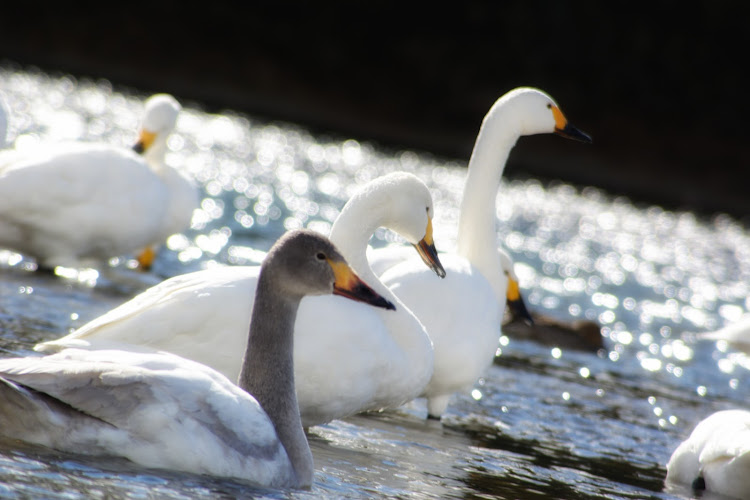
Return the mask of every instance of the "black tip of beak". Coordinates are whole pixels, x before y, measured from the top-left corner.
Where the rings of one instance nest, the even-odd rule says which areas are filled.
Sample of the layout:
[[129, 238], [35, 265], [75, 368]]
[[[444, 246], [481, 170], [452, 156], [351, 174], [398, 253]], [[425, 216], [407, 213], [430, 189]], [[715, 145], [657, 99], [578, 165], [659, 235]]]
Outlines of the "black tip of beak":
[[357, 293], [361, 301], [373, 306], [382, 308], [387, 310], [391, 310], [395, 311], [396, 309], [395, 305], [391, 302], [383, 297], [367, 286], [366, 285], [357, 291]]
[[139, 154], [143, 154], [145, 150], [145, 146], [143, 142], [139, 141], [132, 147], [133, 151], [134, 151]]
[[395, 311], [396, 309], [395, 305], [389, 301], [381, 297], [382, 301], [382, 305], [379, 306], [382, 307], [387, 310], [391, 310]]
[[350, 299], [368, 304], [377, 307], [383, 308], [387, 310], [396, 310], [395, 305], [380, 295], [371, 288], [362, 282], [357, 284], [351, 289], [346, 289], [334, 287], [333, 294], [342, 296]]
[[516, 300], [508, 300], [507, 304], [510, 311], [513, 319], [518, 319], [522, 320], [530, 326], [534, 326], [534, 322], [530, 314], [525, 305], [524, 300], [520, 297]]
[[591, 137], [587, 134], [569, 123], [562, 129], [556, 129], [555, 132], [556, 134], [566, 138], [589, 144], [593, 142]]
[[438, 255], [438, 253], [434, 244], [427, 244], [423, 239], [415, 246], [419, 254], [427, 266], [441, 278], [445, 278], [446, 274], [445, 270], [440, 261]]

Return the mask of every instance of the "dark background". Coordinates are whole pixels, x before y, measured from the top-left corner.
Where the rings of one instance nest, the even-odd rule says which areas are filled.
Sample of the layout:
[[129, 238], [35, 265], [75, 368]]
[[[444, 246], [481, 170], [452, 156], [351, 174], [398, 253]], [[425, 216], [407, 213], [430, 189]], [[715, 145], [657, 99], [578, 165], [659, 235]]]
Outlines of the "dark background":
[[706, 213], [729, 212], [749, 223], [750, 149], [745, 136], [750, 122], [748, 60], [750, 11], [744, 2], [578, 2], [488, 1], [414, 3], [400, 2], [232, 2], [216, 0], [202, 3], [167, 1], [90, 4], [16, 2], [4, 5], [0, 17], [0, 64], [34, 65], [46, 70], [105, 79], [146, 92], [170, 92], [184, 102], [199, 101], [209, 110], [236, 109], [262, 118], [288, 120], [322, 131], [377, 142], [386, 147], [421, 149], [467, 161], [481, 120], [493, 102], [511, 88], [525, 84], [542, 88], [556, 99], [571, 122], [594, 136], [594, 145], [586, 146], [550, 136], [520, 139], [505, 171], [508, 177], [531, 176], [597, 186], [647, 202]]

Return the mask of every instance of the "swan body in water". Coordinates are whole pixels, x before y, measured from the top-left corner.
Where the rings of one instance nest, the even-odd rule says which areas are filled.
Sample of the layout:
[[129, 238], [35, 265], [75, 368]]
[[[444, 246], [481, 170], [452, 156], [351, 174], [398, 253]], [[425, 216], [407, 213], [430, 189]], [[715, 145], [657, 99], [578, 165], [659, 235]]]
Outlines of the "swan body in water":
[[[397, 172], [378, 178], [363, 186], [347, 203], [331, 229], [330, 237], [360, 277], [397, 307], [396, 311], [377, 310], [336, 297], [308, 297], [302, 301], [295, 330], [295, 369], [300, 410], [305, 427], [364, 411], [398, 407], [419, 395], [432, 376], [433, 364], [432, 342], [421, 323], [373, 273], [366, 259], [366, 248], [373, 233], [380, 225], [393, 229], [416, 247], [425, 263], [439, 276], [444, 274], [432, 240], [432, 198], [425, 184], [412, 174]], [[235, 381], [241, 366], [240, 356], [246, 341], [243, 334], [250, 317], [250, 306], [257, 282], [258, 267], [253, 266], [234, 266], [200, 271], [168, 279], [85, 325], [66, 337], [40, 344], [35, 349], [46, 352], [65, 347], [99, 348], [128, 344], [171, 352], [208, 365]]]
[[746, 498], [750, 489], [750, 410], [725, 410], [714, 413], [699, 423], [688, 438], [675, 449], [667, 465], [666, 483], [690, 485], [697, 490], [704, 490], [740, 499]]
[[0, 246], [34, 257], [41, 268], [52, 269], [57, 266], [80, 268], [99, 264], [113, 257], [140, 251], [139, 262], [147, 268], [153, 259], [153, 246], [160, 244], [170, 235], [187, 228], [198, 202], [198, 191], [191, 181], [164, 163], [167, 137], [174, 127], [181, 106], [174, 98], [165, 94], [159, 94], [147, 99], [138, 142], [133, 150], [100, 143], [73, 142], [46, 144], [32, 151], [0, 150]]
[[702, 332], [697, 334], [697, 338], [703, 340], [725, 341], [734, 348], [742, 351], [747, 354], [750, 354], [750, 313], [746, 313], [735, 321], [730, 323], [718, 330], [711, 332]]
[[423, 394], [427, 399], [428, 415], [437, 419], [444, 413], [452, 393], [470, 388], [491, 364], [497, 348], [508, 291], [508, 264], [503, 262], [503, 252], [498, 252], [496, 228], [496, 205], [497, 191], [509, 153], [521, 135], [552, 133], [584, 142], [590, 142], [591, 138], [569, 123], [554, 100], [539, 89], [524, 87], [508, 92], [496, 101], [483, 120], [469, 163], [460, 209], [456, 253], [439, 255], [448, 275], [441, 284], [410, 259], [387, 264], [380, 278], [424, 324], [433, 342], [435, 357], [433, 376]]
[[310, 488], [313, 475], [313, 459], [301, 424], [296, 396], [293, 364], [294, 322], [302, 296], [332, 293], [387, 309], [395, 307], [362, 282], [327, 238], [307, 230], [284, 234], [268, 254], [261, 267], [238, 386], [211, 368], [169, 353], [144, 351], [66, 349], [50, 356], [0, 359], [0, 435], [70, 452], [122, 456], [145, 466], [246, 479], [261, 486]]

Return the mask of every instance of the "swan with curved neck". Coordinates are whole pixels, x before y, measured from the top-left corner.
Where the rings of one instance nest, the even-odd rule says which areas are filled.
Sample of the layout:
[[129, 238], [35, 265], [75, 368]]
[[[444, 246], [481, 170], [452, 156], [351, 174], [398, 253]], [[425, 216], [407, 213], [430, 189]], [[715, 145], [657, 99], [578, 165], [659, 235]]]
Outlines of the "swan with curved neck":
[[106, 144], [79, 142], [50, 144], [32, 151], [4, 150], [0, 155], [0, 246], [34, 257], [42, 268], [52, 269], [57, 266], [78, 267], [101, 264], [112, 257], [125, 255], [161, 243], [170, 235], [186, 228], [198, 203], [198, 192], [189, 180], [163, 162], [166, 136], [172, 131], [180, 106], [171, 96], [157, 95], [146, 101], [143, 133], [151, 126], [150, 141], [137, 148], [145, 153], [145, 158], [131, 150]]
[[[378, 292], [396, 305], [396, 311], [379, 311], [333, 297], [309, 297], [302, 301], [295, 330], [295, 367], [300, 408], [305, 426], [315, 425], [358, 412], [398, 406], [419, 395], [432, 375], [433, 363], [432, 343], [420, 321], [373, 274], [365, 257], [367, 243], [377, 227], [384, 226], [393, 229], [416, 247], [434, 274], [444, 275], [432, 239], [432, 199], [425, 184], [412, 174], [394, 173], [368, 183], [348, 201], [332, 228], [330, 237], [358, 274]], [[195, 272], [169, 279], [85, 325], [66, 337], [38, 345], [37, 350], [48, 351], [66, 347], [100, 348], [112, 344], [130, 344], [172, 352], [209, 365], [234, 380], [238, 375], [241, 361], [237, 354], [245, 347], [243, 332], [249, 319], [248, 297], [253, 296], [257, 280], [257, 266], [234, 266]]]
[[435, 367], [433, 376], [424, 393], [428, 401], [428, 412], [431, 417], [440, 418], [452, 393], [469, 388], [490, 365], [495, 353], [508, 291], [508, 275], [498, 252], [496, 229], [496, 197], [505, 164], [511, 149], [522, 135], [552, 133], [589, 143], [590, 137], [569, 124], [553, 99], [539, 89], [519, 88], [509, 92], [496, 101], [483, 120], [469, 163], [460, 210], [456, 253], [440, 256], [448, 274], [444, 284], [437, 283], [409, 260], [400, 262], [383, 272], [381, 279], [424, 324], [432, 340], [435, 353]]
[[145, 466], [246, 479], [264, 487], [310, 488], [313, 477], [313, 459], [301, 424], [295, 392], [293, 353], [295, 314], [304, 295], [332, 293], [390, 310], [394, 306], [371, 290], [354, 273], [328, 239], [310, 231], [295, 231], [285, 234], [270, 251], [260, 269], [255, 300], [238, 387], [209, 367], [168, 353], [107, 350], [66, 349], [54, 355], [0, 360], [0, 435], [75, 453], [122, 456]]

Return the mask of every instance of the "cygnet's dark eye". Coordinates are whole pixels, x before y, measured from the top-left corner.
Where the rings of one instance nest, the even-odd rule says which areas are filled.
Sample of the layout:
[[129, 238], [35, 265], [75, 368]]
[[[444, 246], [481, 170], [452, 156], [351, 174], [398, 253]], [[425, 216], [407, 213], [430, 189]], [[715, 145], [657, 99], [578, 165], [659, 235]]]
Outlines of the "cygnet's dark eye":
[[316, 254], [317, 259], [321, 260], [321, 261], [326, 259], [326, 255], [324, 253], [320, 252]]

